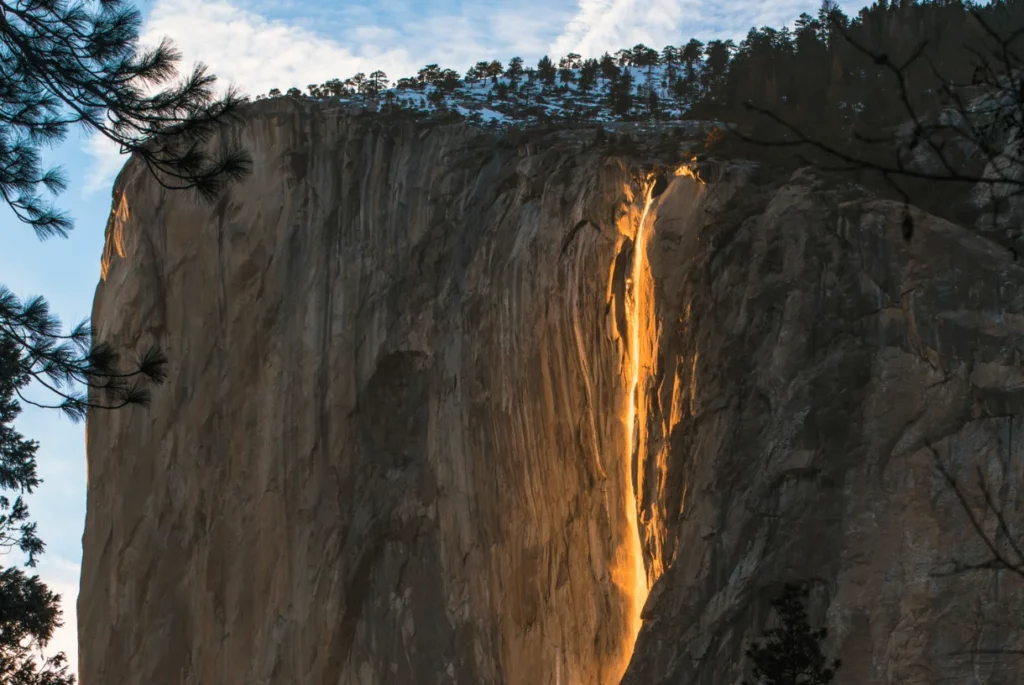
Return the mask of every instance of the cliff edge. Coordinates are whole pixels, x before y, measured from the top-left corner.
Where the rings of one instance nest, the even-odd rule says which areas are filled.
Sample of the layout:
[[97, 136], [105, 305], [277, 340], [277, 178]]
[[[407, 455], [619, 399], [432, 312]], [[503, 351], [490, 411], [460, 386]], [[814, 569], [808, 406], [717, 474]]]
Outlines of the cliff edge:
[[242, 125], [225, 132], [252, 152], [255, 172], [210, 207], [163, 189], [134, 161], [118, 177], [93, 316], [97, 338], [136, 348], [157, 342], [171, 358], [170, 377], [147, 408], [89, 415], [89, 492], [78, 614], [82, 684], [482, 683], [498, 684], [735, 683], [746, 641], [760, 633], [779, 583], [798, 579], [812, 584], [812, 619], [830, 628], [830, 643], [845, 661], [839, 684], [934, 682], [962, 669], [996, 683], [1019, 682], [1024, 670], [978, 654], [1019, 644], [1001, 624], [1021, 612], [1020, 591], [1005, 574], [941, 574], [943, 566], [985, 550], [934, 464], [939, 457], [967, 481], [980, 463], [1016, 518], [1024, 389], [1018, 358], [1024, 339], [1024, 271], [1004, 250], [953, 225], [919, 213], [915, 241], [902, 242], [899, 207], [803, 170], [783, 179], [739, 162], [696, 170], [612, 158], [585, 132], [552, 132], [513, 140], [464, 125], [426, 128], [306, 102], [275, 100], [250, 108]]

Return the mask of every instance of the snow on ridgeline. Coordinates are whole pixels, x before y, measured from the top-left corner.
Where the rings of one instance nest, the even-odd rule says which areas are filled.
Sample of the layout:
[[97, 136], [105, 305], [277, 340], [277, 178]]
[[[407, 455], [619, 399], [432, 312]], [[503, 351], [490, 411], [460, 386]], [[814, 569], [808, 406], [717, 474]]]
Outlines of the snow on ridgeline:
[[280, 97], [306, 97], [355, 105], [370, 111], [402, 111], [427, 119], [463, 119], [486, 127], [503, 128], [554, 120], [587, 123], [605, 123], [652, 120], [677, 121], [685, 118], [690, 105], [701, 93], [701, 66], [699, 62], [688, 69], [679, 64], [655, 64], [644, 66], [617, 63], [604, 69], [596, 62], [587, 66], [572, 55], [556, 69], [552, 64], [546, 79], [540, 69], [502, 70], [499, 62], [491, 63], [490, 75], [476, 67], [462, 77], [453, 71], [429, 65], [414, 78], [402, 78], [393, 86], [382, 72], [374, 72], [368, 78], [363, 73], [345, 81], [332, 80], [303, 92], [296, 88], [283, 93], [276, 89], [256, 99]]

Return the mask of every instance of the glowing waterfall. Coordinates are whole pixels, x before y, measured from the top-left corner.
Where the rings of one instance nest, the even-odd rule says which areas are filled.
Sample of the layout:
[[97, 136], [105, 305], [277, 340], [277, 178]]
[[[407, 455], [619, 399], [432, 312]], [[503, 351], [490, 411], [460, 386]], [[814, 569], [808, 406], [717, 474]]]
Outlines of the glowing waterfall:
[[[655, 174], [649, 174], [644, 181], [644, 207], [633, 241], [633, 257], [629, 286], [626, 293], [625, 311], [628, 327], [627, 368], [629, 393], [624, 424], [624, 455], [620, 474], [625, 484], [624, 511], [628, 528], [627, 538], [620, 549], [613, 577], [615, 583], [629, 598], [630, 603], [626, 637], [621, 663], [617, 669], [616, 683], [620, 681], [629, 663], [642, 623], [641, 614], [649, 593], [651, 583], [662, 571], [663, 559], [651, 559], [651, 574], [646, 568], [642, 542], [645, 538], [640, 528], [639, 513], [641, 509], [645, 467], [647, 460], [648, 429], [646, 396], [648, 380], [653, 370], [657, 346], [654, 304], [654, 284], [647, 257], [648, 238], [652, 227], [648, 226], [648, 219], [654, 200]], [[704, 183], [689, 164], [677, 168], [672, 175], [689, 177], [700, 184]]]
[[[649, 366], [650, 342], [643, 334], [652, 332], [652, 286], [646, 255], [647, 247], [648, 217], [653, 201], [653, 181], [649, 177], [645, 180], [644, 207], [633, 241], [633, 259], [625, 306], [628, 331], [626, 371], [629, 391], [627, 398], [622, 465], [620, 475], [624, 484], [623, 508], [628, 528], [614, 571], [614, 583], [626, 594], [630, 602], [627, 629], [621, 662], [618, 668], [616, 682], [620, 680], [631, 657], [635, 641], [641, 627], [641, 613], [649, 592], [648, 580], [643, 555], [638, 517], [639, 503], [638, 492], [642, 491], [641, 475], [646, 447], [646, 434], [642, 379], [646, 378], [645, 370]], [[637, 466], [636, 474], [632, 467], [634, 455]]]

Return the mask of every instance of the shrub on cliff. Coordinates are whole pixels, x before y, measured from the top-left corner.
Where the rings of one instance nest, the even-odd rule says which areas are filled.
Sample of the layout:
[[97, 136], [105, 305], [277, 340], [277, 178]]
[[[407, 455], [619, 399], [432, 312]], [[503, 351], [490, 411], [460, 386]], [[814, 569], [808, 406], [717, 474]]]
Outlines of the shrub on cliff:
[[777, 625], [766, 633], [763, 639], [747, 650], [747, 656], [753, 663], [753, 680], [744, 681], [744, 685], [826, 685], [832, 682], [841, 662], [837, 659], [829, 663], [822, 650], [821, 643], [827, 635], [826, 629], [811, 630], [804, 603], [807, 595], [807, 590], [788, 583], [779, 597], [771, 603], [776, 616]]

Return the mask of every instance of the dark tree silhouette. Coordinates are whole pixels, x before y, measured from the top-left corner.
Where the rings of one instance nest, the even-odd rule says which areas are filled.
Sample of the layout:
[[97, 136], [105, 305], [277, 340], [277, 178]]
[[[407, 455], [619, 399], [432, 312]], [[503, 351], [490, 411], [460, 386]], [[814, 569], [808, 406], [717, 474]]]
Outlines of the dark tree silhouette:
[[123, 0], [104, 0], [98, 3], [70, 2], [63, 0], [0, 0], [0, 62], [4, 74], [0, 82], [0, 195], [20, 219], [32, 226], [40, 237], [65, 234], [73, 227], [70, 218], [40, 196], [41, 188], [57, 194], [67, 186], [60, 169], [42, 169], [40, 149], [63, 139], [72, 125], [79, 124], [117, 143], [123, 153], [133, 153], [147, 164], [160, 183], [170, 188], [194, 189], [206, 199], [215, 196], [225, 183], [247, 172], [250, 162], [244, 150], [234, 149], [214, 155], [204, 145], [223, 121], [234, 117], [242, 100], [232, 88], [221, 99], [213, 96], [214, 77], [198, 64], [184, 80], [157, 91], [175, 79], [179, 54], [167, 40], [152, 50], [140, 51], [137, 43], [141, 13]]
[[367, 92], [372, 95], [378, 96], [388, 87], [389, 81], [386, 73], [381, 70], [376, 70], [369, 75], [369, 80], [367, 84]]
[[[29, 576], [14, 567], [0, 571], [0, 682], [16, 685], [71, 685], [75, 678], [68, 673], [65, 655], [60, 653], [50, 658], [41, 658], [37, 650], [47, 645], [55, 629], [61, 625], [60, 597], [49, 590], [37, 576]], [[26, 555], [28, 566], [34, 566], [45, 547], [36, 534], [36, 525], [28, 520], [28, 509], [22, 495], [32, 493], [40, 483], [36, 468], [37, 442], [26, 439], [12, 425], [21, 410], [17, 397], [31, 380], [32, 374], [26, 367], [20, 346], [0, 332], [0, 493], [0, 538], [0, 548], [5, 552], [15, 547]], [[13, 502], [6, 493], [14, 493]]]
[[423, 86], [435, 83], [439, 78], [441, 71], [438, 64], [428, 64], [417, 72], [417, 79]]
[[485, 61], [480, 61], [466, 71], [464, 79], [468, 83], [474, 83], [479, 81], [485, 77], [485, 71], [487, 68], [489, 63]]
[[828, 635], [826, 629], [812, 630], [807, 615], [805, 604], [807, 589], [788, 583], [778, 598], [771, 603], [777, 620], [777, 625], [768, 631], [760, 641], [749, 648], [746, 653], [752, 664], [752, 680], [744, 681], [744, 685], [826, 685], [832, 681], [841, 663], [838, 659], [830, 663], [822, 651], [821, 643]]
[[661, 55], [661, 62], [666, 65], [674, 65], [678, 63], [680, 54], [679, 50], [676, 46], [666, 45], [663, 49]]
[[611, 81], [608, 94], [608, 100], [609, 106], [613, 114], [620, 117], [625, 117], [631, 113], [633, 106], [633, 79], [629, 70], [624, 70], [618, 77]]
[[539, 61], [537, 67], [537, 72], [538, 76], [545, 84], [550, 86], [554, 84], [557, 73], [556, 67], [550, 58], [545, 55]]
[[579, 91], [585, 94], [589, 92], [594, 86], [599, 72], [599, 64], [596, 59], [590, 58], [585, 60], [582, 64], [578, 81], [578, 87]]
[[[746, 98], [742, 108], [774, 126], [772, 137], [744, 128], [741, 120], [731, 128], [742, 141], [766, 147], [794, 148], [802, 162], [878, 180], [905, 202], [968, 224], [979, 212], [989, 221], [991, 236], [1017, 255], [1022, 232], [1002, 215], [1024, 191], [1024, 150], [1018, 134], [1024, 121], [1024, 83], [1021, 79], [1024, 4], [1015, 0], [988, 4], [908, 2], [872, 5], [851, 22], [834, 3], [824, 2], [816, 19], [803, 14], [796, 24], [794, 73], [798, 73], [804, 87], [793, 89], [784, 108], [761, 97]], [[906, 238], [913, 237], [913, 219], [908, 210], [903, 223]], [[981, 192], [983, 202], [966, 202], [971, 187]]]
[[521, 57], [516, 56], [511, 59], [505, 72], [505, 75], [511, 79], [515, 79], [523, 74], [523, 61]]
[[600, 59], [599, 64], [601, 75], [607, 81], [617, 78], [621, 70], [617, 60], [607, 53], [604, 53]]
[[19, 353], [19, 369], [57, 399], [57, 404], [42, 404], [24, 397], [18, 385], [14, 391], [20, 401], [37, 407], [58, 409], [75, 421], [83, 420], [87, 409], [117, 409], [130, 405], [146, 405], [149, 401], [148, 385], [162, 383], [165, 378], [166, 358], [154, 347], [126, 366], [111, 345], [93, 342], [91, 325], [85, 320], [64, 336], [60, 322], [50, 311], [47, 303], [40, 296], [23, 302], [4, 287], [0, 285], [0, 341], [17, 346]]

